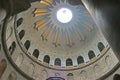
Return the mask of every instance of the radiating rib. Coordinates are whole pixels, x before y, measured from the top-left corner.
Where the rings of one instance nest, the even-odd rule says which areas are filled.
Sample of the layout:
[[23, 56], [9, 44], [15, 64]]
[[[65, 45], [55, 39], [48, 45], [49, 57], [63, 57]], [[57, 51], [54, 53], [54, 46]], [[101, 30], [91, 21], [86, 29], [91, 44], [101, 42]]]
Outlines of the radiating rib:
[[61, 40], [60, 36], [61, 38], [60, 31], [59, 29], [56, 33], [56, 35], [55, 35], [53, 43], [57, 46], [58, 45], [60, 45], [60, 38]]
[[49, 27], [42, 33], [41, 37], [42, 35], [43, 40], [48, 40], [48, 38], [49, 38], [52, 31], [51, 27]]
[[92, 31], [93, 28], [91, 24], [87, 22], [82, 23], [85, 25], [83, 25], [88, 31]]
[[42, 8], [39, 8], [35, 10], [35, 13], [43, 12], [47, 12], [47, 10]]
[[46, 9], [39, 8], [35, 10], [34, 15], [35, 17], [44, 15], [48, 12], [47, 11]]
[[62, 0], [60, 0], [59, 3], [60, 4], [62, 4]]
[[50, 28], [49, 32], [46, 34], [45, 39], [48, 40], [49, 39], [51, 34], [52, 34], [53, 30], [53, 29]]
[[84, 40], [84, 37], [80, 30], [77, 30], [77, 34], [81, 37], [81, 40]]
[[91, 15], [86, 11], [85, 10], [83, 14], [88, 17], [91, 17]]
[[81, 30], [76, 27], [74, 27], [77, 35], [79, 39], [80, 40], [84, 40], [85, 38], [81, 31], [79, 31]]
[[67, 4], [68, 2], [68, 0], [64, 0], [64, 3]]
[[36, 22], [36, 26], [37, 30], [39, 30], [43, 28], [43, 26], [44, 28], [47, 23], [47, 20], [43, 19], [43, 20], [38, 21], [40, 22]]
[[36, 17], [41, 16], [46, 14], [44, 13], [37, 13], [33, 16]]
[[52, 0], [41, 0], [40, 2], [41, 4], [50, 5], [52, 2]]
[[67, 45], [71, 47], [73, 44], [72, 38], [68, 30], [66, 33], [66, 37]]

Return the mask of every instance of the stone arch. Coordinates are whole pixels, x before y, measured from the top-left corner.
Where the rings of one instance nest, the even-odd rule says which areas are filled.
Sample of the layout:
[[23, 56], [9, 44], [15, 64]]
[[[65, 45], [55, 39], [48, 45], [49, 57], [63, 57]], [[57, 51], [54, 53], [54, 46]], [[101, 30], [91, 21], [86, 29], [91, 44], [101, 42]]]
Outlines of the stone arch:
[[0, 78], [1, 78], [7, 67], [7, 63], [5, 59], [2, 59], [0, 63]]
[[6, 29], [10, 31], [6, 33], [6, 41], [9, 40], [9, 39], [12, 35], [13, 31], [13, 28], [11, 27], [9, 27]]
[[60, 77], [60, 73], [55, 73], [55, 77]]
[[100, 65], [96, 64], [93, 68], [94, 72], [96, 76], [96, 78], [99, 74], [101, 70], [101, 69]]
[[114, 64], [113, 63], [112, 59], [110, 55], [107, 55], [105, 58], [105, 63], [107, 64], [108, 68], [112, 65], [110, 64]]
[[43, 78], [42, 79], [42, 80], [46, 80], [48, 77], [48, 72], [46, 70], [42, 70], [41, 74]]
[[29, 64], [29, 68], [28, 72], [29, 76], [33, 76], [35, 68], [35, 65], [32, 63]]
[[68, 73], [67, 76], [67, 80], [74, 80], [74, 76], [73, 73]]
[[80, 80], [87, 80], [87, 72], [85, 71], [81, 71], [80, 74]]
[[17, 76], [15, 72], [11, 72], [9, 75], [7, 80], [17, 80]]
[[24, 57], [22, 53], [19, 53], [15, 62], [18, 67], [23, 63]]

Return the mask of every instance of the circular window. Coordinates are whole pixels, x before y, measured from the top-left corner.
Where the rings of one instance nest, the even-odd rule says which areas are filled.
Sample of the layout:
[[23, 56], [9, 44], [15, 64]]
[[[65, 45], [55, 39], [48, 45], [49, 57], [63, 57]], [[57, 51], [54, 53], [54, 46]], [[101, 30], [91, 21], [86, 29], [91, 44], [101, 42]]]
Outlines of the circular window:
[[62, 23], [67, 23], [71, 21], [73, 16], [72, 11], [70, 9], [66, 8], [62, 8], [58, 10], [56, 16], [57, 16], [57, 20]]

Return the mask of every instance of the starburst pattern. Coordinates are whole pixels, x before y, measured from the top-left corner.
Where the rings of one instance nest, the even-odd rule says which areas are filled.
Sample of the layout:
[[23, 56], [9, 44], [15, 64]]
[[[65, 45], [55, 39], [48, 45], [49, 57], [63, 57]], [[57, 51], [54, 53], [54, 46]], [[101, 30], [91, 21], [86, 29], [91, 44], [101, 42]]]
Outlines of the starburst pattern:
[[[54, 33], [54, 36], [52, 40], [53, 40], [52, 44], [56, 46], [57, 48], [57, 46], [61, 46], [61, 42], [62, 44], [63, 42], [67, 45], [65, 46], [72, 47], [74, 45], [75, 45], [76, 40], [83, 41], [86, 39], [85, 35], [83, 31], [83, 30], [86, 31], [84, 30], [91, 32], [94, 28], [90, 20], [91, 20], [91, 18], [89, 14], [86, 9], [82, 5], [74, 6], [70, 5], [67, 0], [41, 0], [40, 3], [41, 4], [45, 5], [47, 7], [43, 8], [36, 8], [34, 12], [34, 17], [42, 17], [42, 19], [41, 19], [35, 23], [35, 27], [37, 30], [38, 31], [42, 31], [42, 33], [40, 34], [43, 41], [45, 40], [48, 41], [53, 34], [51, 33]], [[64, 24], [59, 22], [56, 18], [56, 13], [59, 8], [62, 8], [60, 7], [65, 7], [70, 8], [73, 12], [73, 16], [74, 16], [71, 22], [67, 23]]]

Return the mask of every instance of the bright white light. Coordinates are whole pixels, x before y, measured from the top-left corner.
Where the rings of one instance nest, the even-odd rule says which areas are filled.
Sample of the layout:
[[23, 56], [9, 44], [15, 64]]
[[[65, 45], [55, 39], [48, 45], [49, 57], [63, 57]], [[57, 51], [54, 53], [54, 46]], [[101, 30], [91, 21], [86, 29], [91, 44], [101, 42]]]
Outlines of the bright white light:
[[58, 21], [60, 21], [62, 23], [67, 23], [71, 21], [73, 16], [72, 13], [72, 11], [70, 9], [66, 8], [62, 8], [58, 10], [57, 13], [57, 17]]

